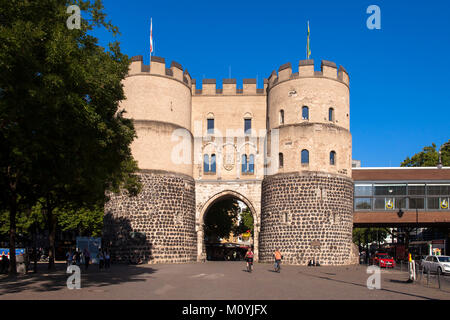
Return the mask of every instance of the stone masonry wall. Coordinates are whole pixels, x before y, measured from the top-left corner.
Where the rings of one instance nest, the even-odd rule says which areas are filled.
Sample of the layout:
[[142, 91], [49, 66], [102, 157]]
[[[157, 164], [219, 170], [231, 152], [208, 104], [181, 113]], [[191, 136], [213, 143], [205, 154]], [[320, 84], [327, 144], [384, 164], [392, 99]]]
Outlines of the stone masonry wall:
[[117, 262], [128, 262], [130, 258], [135, 259], [137, 255], [147, 263], [183, 263], [196, 261], [197, 255], [197, 236], [195, 230], [195, 183], [192, 178], [179, 174], [156, 171], [144, 171], [140, 175], [144, 190], [136, 197], [132, 198], [124, 193], [113, 195], [105, 207], [105, 226], [104, 238], [107, 246], [111, 248], [112, 259]]
[[279, 248], [283, 255], [285, 263], [292, 264], [306, 265], [308, 261], [315, 258], [321, 265], [344, 265], [352, 263], [352, 253], [353, 203], [353, 183], [351, 179], [331, 174], [305, 171], [300, 174], [296, 173], [281, 174], [265, 178], [262, 187], [262, 204], [260, 243], [260, 262], [272, 262], [275, 248]]

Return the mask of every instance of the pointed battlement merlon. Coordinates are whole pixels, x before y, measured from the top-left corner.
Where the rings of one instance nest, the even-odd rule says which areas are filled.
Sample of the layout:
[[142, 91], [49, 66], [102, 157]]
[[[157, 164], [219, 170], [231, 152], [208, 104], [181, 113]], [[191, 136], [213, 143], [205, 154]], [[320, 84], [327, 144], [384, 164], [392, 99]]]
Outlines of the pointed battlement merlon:
[[187, 70], [183, 70], [182, 65], [175, 61], [172, 61], [170, 68], [166, 68], [165, 58], [153, 56], [152, 55], [150, 65], [143, 65], [143, 55], [131, 57], [131, 62], [129, 71], [128, 76], [140, 74], [149, 74], [154, 75], [163, 76], [175, 79], [186, 84], [191, 89], [191, 78]]
[[300, 60], [298, 72], [292, 73], [292, 68], [290, 63], [287, 63], [281, 66], [278, 70], [278, 74], [274, 70], [268, 79], [268, 88], [270, 88], [278, 84], [278, 83], [294, 79], [319, 77], [336, 80], [345, 84], [348, 86], [349, 84], [349, 77], [347, 71], [341, 66], [338, 71], [336, 64], [333, 62], [325, 60], [322, 60], [321, 65], [321, 71], [315, 71], [314, 66], [314, 60], [309, 59], [307, 60]]
[[196, 86], [196, 80], [192, 78], [192, 92], [196, 95], [248, 95], [265, 95], [267, 87], [267, 79], [265, 79], [264, 88], [258, 89], [257, 86], [257, 79], [243, 79], [243, 84], [242, 89], [238, 89], [236, 79], [222, 79], [222, 89], [217, 88], [217, 83], [216, 79], [202, 79], [202, 90]]

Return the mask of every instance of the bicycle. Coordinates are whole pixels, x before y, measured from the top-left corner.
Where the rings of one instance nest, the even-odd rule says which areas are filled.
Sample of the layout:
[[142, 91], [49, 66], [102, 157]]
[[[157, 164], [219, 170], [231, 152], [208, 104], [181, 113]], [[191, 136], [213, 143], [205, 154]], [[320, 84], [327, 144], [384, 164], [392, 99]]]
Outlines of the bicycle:
[[275, 272], [280, 273], [281, 267], [281, 261], [276, 260], [275, 262], [274, 269]]
[[251, 273], [253, 268], [253, 261], [252, 259], [248, 259], [247, 262], [247, 272]]

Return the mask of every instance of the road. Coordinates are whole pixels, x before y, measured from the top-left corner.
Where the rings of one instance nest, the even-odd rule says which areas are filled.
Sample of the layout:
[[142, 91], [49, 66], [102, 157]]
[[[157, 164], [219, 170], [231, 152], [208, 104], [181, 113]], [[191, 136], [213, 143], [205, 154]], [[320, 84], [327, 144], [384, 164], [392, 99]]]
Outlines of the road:
[[329, 300], [341, 299], [346, 300], [411, 300], [450, 299], [450, 291], [444, 291], [419, 285], [405, 283], [408, 277], [407, 273], [396, 270], [383, 270], [381, 276], [381, 290], [369, 290], [366, 285], [368, 277], [365, 266], [331, 267], [323, 267], [283, 266], [280, 274], [272, 272], [272, 264], [256, 264], [254, 273], [246, 273], [244, 262], [209, 262], [173, 265], [113, 266], [111, 270], [99, 272], [98, 267], [92, 264], [87, 273], [82, 269], [81, 290], [69, 290], [66, 285], [67, 277], [64, 264], [58, 264], [58, 271], [48, 274], [45, 270], [45, 265], [40, 265], [40, 271], [37, 275], [29, 274], [13, 280], [0, 276], [0, 299], [49, 300], [183, 300]]

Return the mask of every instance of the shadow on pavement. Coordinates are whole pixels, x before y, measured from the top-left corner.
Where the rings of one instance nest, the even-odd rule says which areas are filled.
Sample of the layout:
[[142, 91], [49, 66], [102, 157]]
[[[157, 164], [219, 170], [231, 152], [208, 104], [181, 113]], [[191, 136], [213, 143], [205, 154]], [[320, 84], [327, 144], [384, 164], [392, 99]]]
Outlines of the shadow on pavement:
[[[34, 292], [43, 292], [63, 290], [67, 288], [67, 280], [70, 275], [66, 273], [66, 263], [57, 263], [55, 271], [49, 272], [47, 269], [47, 264], [39, 264], [38, 273], [31, 272], [26, 275], [19, 275], [13, 278], [4, 276], [0, 280], [0, 296], [6, 294], [19, 293], [23, 291]], [[142, 282], [149, 278], [148, 276], [158, 271], [145, 265], [141, 266], [127, 265], [112, 265], [110, 269], [99, 271], [98, 265], [91, 265], [87, 272], [81, 266], [81, 282], [83, 288], [96, 287], [101, 287], [129, 282]]]
[[[303, 272], [299, 272], [299, 273], [307, 275], [313, 277], [325, 280], [330, 281], [347, 284], [362, 287], [367, 288], [367, 285], [342, 280], [334, 279], [327, 277], [317, 275], [309, 274]], [[435, 299], [419, 295], [393, 290], [381, 288], [380, 291], [384, 291], [394, 293], [400, 294], [404, 295], [418, 298], [428, 300], [437, 300]], [[391, 282], [397, 281], [395, 282], [399, 283], [406, 284], [408, 283], [397, 280], [391, 280]]]

